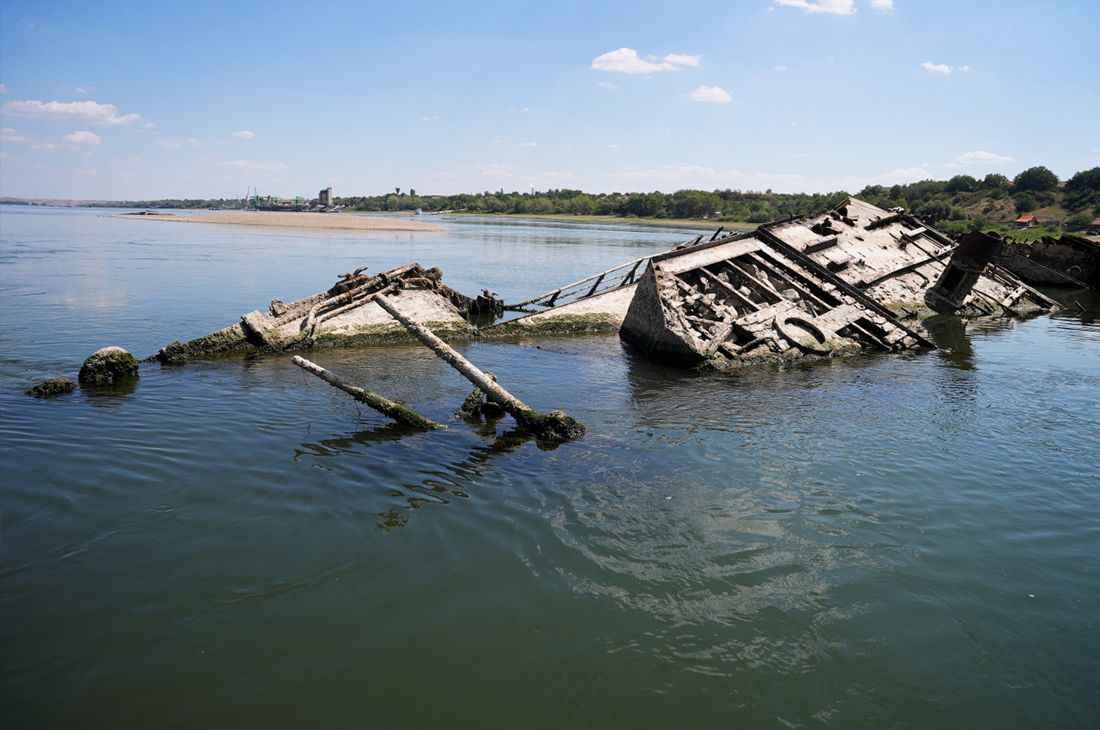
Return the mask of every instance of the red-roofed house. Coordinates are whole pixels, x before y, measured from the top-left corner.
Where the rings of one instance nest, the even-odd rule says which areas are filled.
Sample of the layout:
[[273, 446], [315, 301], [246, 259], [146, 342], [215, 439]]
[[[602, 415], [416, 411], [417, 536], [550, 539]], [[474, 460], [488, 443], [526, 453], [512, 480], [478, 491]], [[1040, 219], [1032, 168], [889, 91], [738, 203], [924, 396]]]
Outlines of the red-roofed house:
[[1017, 230], [1038, 227], [1039, 222], [1035, 216], [1028, 215], [1021, 216], [1013, 222], [1013, 229]]

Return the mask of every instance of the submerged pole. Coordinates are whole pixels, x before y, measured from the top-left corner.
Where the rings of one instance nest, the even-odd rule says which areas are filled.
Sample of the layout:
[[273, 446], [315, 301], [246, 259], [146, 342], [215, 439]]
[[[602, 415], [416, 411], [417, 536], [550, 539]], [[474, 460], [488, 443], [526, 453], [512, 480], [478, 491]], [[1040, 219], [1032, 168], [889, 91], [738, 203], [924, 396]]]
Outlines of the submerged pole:
[[519, 424], [545, 439], [561, 441], [581, 437], [585, 432], [584, 426], [563, 412], [555, 411], [548, 414], [540, 414], [523, 403], [426, 328], [411, 319], [384, 296], [374, 295], [373, 300], [396, 319], [414, 336], [483, 392], [487, 399], [497, 404], [516, 419]]
[[387, 416], [400, 423], [424, 430], [438, 430], [446, 427], [372, 392], [351, 384], [338, 375], [299, 356], [294, 356], [292, 362], [297, 366], [315, 375], [326, 382], [354, 397], [358, 401]]

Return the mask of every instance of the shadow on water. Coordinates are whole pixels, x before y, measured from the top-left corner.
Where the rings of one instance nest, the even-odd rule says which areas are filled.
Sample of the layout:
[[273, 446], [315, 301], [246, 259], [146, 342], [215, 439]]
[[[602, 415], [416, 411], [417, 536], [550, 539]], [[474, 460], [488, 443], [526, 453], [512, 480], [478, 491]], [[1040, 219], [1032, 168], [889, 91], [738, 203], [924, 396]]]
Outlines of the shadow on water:
[[938, 349], [937, 354], [944, 363], [949, 367], [965, 370], [974, 369], [973, 359], [974, 353], [966, 329], [966, 323], [962, 318], [955, 316], [941, 316], [928, 317], [922, 322], [931, 339]]
[[1042, 292], [1063, 306], [1065, 310], [1053, 316], [1058, 317], [1080, 317], [1083, 324], [1090, 325], [1095, 323], [1100, 312], [1100, 290], [1071, 289], [1060, 287], [1042, 287]]
[[[501, 418], [488, 418], [468, 421], [471, 425], [482, 424], [476, 433], [484, 438], [492, 438], [491, 443], [474, 446], [464, 458], [420, 471], [425, 478], [419, 483], [404, 482], [399, 488], [389, 487], [389, 497], [406, 497], [407, 507], [395, 507], [374, 514], [380, 518], [376, 525], [385, 532], [408, 525], [410, 510], [417, 509], [426, 504], [449, 504], [456, 499], [469, 499], [469, 488], [484, 483], [485, 466], [513, 453], [526, 443], [534, 440], [540, 450], [551, 451], [559, 445], [538, 440], [529, 433], [512, 430], [497, 434], [496, 425]], [[422, 434], [419, 430], [400, 424], [389, 424], [343, 436], [321, 440], [316, 443], [303, 443], [295, 452], [294, 461], [301, 461], [303, 457], [332, 456], [343, 454], [360, 454], [362, 447], [370, 448], [398, 442], [407, 437]]]

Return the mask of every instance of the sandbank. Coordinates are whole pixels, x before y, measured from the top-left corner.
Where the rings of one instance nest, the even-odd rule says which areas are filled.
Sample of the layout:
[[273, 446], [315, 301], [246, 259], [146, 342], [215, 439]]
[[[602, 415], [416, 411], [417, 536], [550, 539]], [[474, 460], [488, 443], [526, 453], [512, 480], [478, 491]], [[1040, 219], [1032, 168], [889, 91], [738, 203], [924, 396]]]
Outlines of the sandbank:
[[385, 217], [305, 212], [256, 212], [219, 212], [188, 214], [183, 215], [154, 213], [146, 214], [130, 214], [115, 216], [121, 218], [178, 222], [214, 223], [236, 225], [250, 225], [287, 228], [404, 231], [443, 231], [445, 227], [411, 220]]

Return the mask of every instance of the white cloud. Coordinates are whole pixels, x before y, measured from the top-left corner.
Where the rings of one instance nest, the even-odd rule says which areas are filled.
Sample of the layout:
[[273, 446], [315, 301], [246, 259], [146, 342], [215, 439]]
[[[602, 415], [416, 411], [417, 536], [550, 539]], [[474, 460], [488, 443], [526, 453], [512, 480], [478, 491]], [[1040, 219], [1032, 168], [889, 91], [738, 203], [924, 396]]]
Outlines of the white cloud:
[[8, 93], [8, 91], [5, 84], [0, 84], [0, 94]]
[[665, 62], [679, 66], [687, 66], [698, 67], [701, 63], [701, 55], [692, 55], [670, 54], [661, 59]]
[[681, 66], [698, 66], [701, 61], [701, 56], [695, 56], [676, 54], [670, 54], [664, 57], [661, 63], [655, 63], [641, 59], [635, 50], [624, 47], [604, 54], [594, 59], [590, 67], [595, 70], [612, 71], [633, 74], [680, 70]]
[[192, 138], [193, 139], [181, 140], [177, 140], [163, 139], [157, 140], [157, 143], [165, 147], [174, 148], [178, 148], [185, 145], [192, 146], [202, 146], [202, 142]]
[[820, 13], [846, 15], [855, 13], [854, 0], [774, 0], [779, 5], [799, 8], [809, 13]]
[[928, 171], [920, 167], [915, 168], [897, 168], [886, 174], [877, 177], [895, 182], [911, 182], [919, 180], [927, 179], [932, 177]]
[[604, 81], [606, 82], [599, 82], [599, 86], [610, 89], [617, 89], [618, 87], [615, 83]]
[[728, 102], [732, 101], [731, 95], [721, 88], [702, 85], [690, 94], [689, 98], [695, 101], [706, 102]]
[[537, 143], [535, 142], [526, 142], [522, 143], [518, 143], [520, 144], [517, 146], [524, 147], [537, 147]]
[[287, 165], [279, 163], [264, 163], [256, 161], [240, 160], [233, 160], [221, 164], [254, 171], [265, 171], [274, 172], [280, 170], [289, 169]]
[[94, 91], [94, 87], [78, 87], [74, 90], [78, 93], [84, 95], [88, 95]]
[[965, 65], [958, 68], [960, 69], [957, 70], [964, 72], [968, 72], [972, 70], [970, 66]]
[[154, 122], [146, 122], [141, 125], [142, 128], [147, 129], [153, 129], [157, 127], [157, 124]]
[[617, 149], [618, 145], [616, 143], [613, 143], [606, 145], [607, 150], [608, 149]]
[[92, 101], [62, 103], [55, 101], [45, 103], [40, 101], [29, 100], [8, 102], [3, 105], [4, 113], [18, 117], [48, 120], [82, 121], [93, 124], [110, 125], [141, 121], [141, 117], [136, 114], [129, 114], [119, 117], [115, 106], [110, 104], [102, 104]]
[[513, 166], [505, 164], [497, 164], [492, 164], [474, 167], [484, 176], [491, 176], [512, 177]]
[[972, 151], [960, 155], [955, 158], [958, 162], [965, 164], [972, 164], [976, 163], [985, 164], [994, 164], [1014, 161], [1012, 157], [998, 155], [987, 151]]
[[946, 74], [951, 74], [952, 70], [951, 67], [945, 64], [934, 64], [931, 62], [925, 62], [920, 65], [930, 72]]
[[773, 70], [779, 72], [785, 72], [788, 70], [786, 66], [775, 66]]
[[11, 128], [0, 129], [0, 140], [10, 142], [21, 142], [26, 140], [26, 137], [19, 135], [15, 129]]
[[870, 4], [875, 10], [884, 11], [893, 9], [894, 5], [893, 0], [870, 0]]
[[95, 134], [89, 131], [76, 131], [68, 135], [66, 135], [61, 139], [76, 144], [84, 144], [97, 145], [101, 143], [101, 138]]
[[249, 140], [247, 139], [252, 139], [256, 136], [252, 131], [243, 130], [232, 134], [231, 137], [235, 138]]
[[7, 152], [0, 151], [0, 159], [7, 159], [11, 158], [11, 154], [10, 156]]

